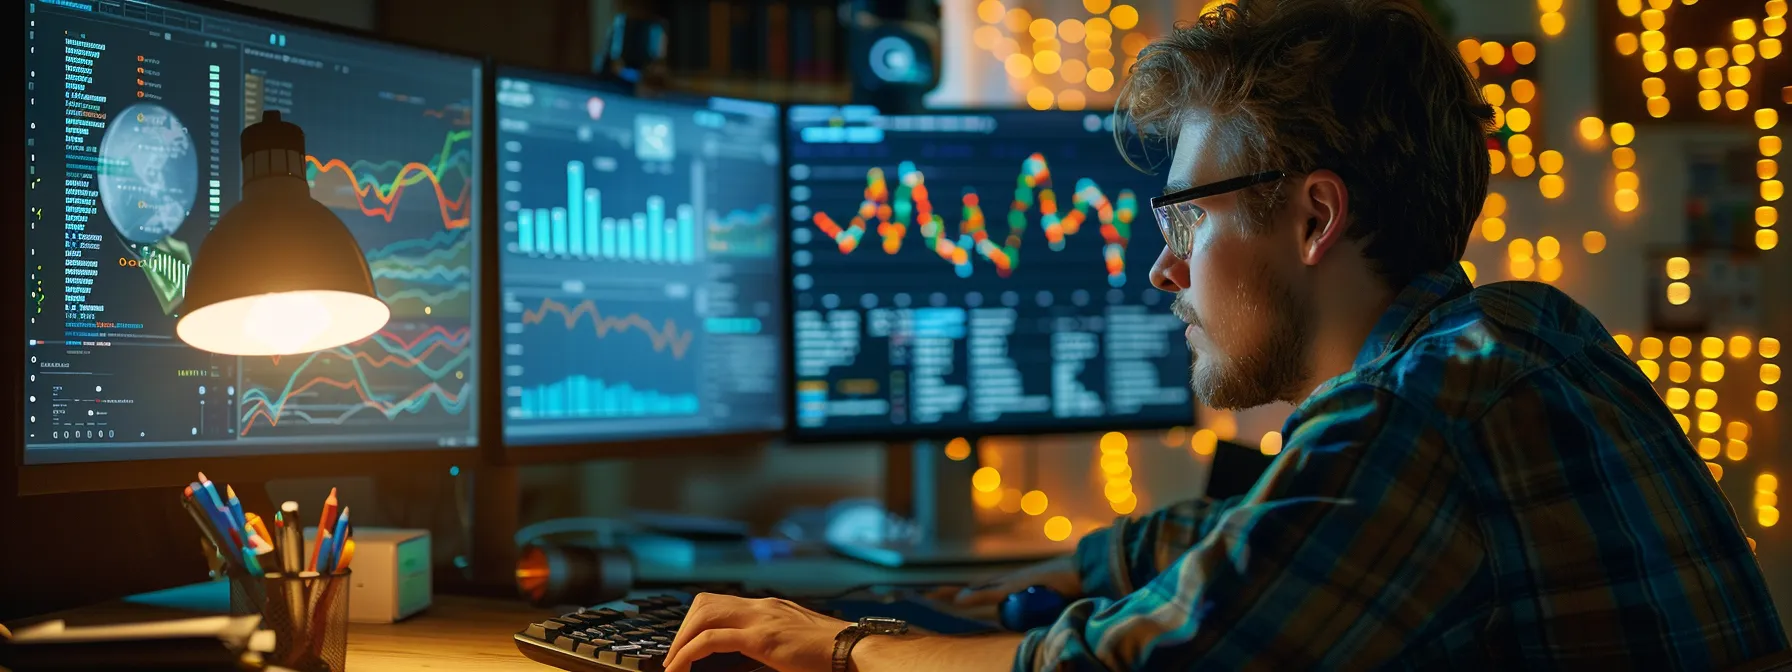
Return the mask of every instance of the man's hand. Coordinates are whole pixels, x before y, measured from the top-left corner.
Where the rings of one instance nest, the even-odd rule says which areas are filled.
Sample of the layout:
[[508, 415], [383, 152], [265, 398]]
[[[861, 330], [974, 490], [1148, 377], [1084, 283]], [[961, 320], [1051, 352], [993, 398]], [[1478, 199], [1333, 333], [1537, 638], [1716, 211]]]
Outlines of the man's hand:
[[984, 606], [998, 604], [1008, 595], [1034, 585], [1043, 585], [1060, 593], [1068, 600], [1074, 600], [1083, 596], [1082, 585], [1074, 557], [1063, 556], [994, 577], [980, 584], [976, 584], [960, 590], [935, 593], [932, 597], [964, 607]]
[[706, 593], [696, 595], [669, 650], [667, 672], [687, 672], [693, 663], [712, 654], [738, 652], [782, 672], [830, 672], [834, 638], [851, 623], [818, 614], [781, 599], [750, 599]]

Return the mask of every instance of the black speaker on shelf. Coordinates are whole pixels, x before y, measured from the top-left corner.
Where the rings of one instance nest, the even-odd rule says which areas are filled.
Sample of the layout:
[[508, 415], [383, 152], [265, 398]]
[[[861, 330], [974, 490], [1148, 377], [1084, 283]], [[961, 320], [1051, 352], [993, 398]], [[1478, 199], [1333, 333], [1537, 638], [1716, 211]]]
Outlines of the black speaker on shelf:
[[924, 107], [923, 96], [938, 85], [940, 78], [940, 11], [938, 0], [844, 0], [839, 15], [848, 32], [847, 58], [852, 72], [852, 103], [877, 106], [885, 114], [919, 113]]

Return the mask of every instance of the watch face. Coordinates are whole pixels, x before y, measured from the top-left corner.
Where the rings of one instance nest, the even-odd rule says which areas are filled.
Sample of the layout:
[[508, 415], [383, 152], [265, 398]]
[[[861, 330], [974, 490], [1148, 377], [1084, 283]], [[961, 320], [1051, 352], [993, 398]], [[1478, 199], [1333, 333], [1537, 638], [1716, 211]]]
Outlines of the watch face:
[[907, 629], [907, 623], [899, 619], [884, 617], [865, 617], [860, 619], [859, 625], [869, 633], [882, 635], [899, 634], [905, 633]]

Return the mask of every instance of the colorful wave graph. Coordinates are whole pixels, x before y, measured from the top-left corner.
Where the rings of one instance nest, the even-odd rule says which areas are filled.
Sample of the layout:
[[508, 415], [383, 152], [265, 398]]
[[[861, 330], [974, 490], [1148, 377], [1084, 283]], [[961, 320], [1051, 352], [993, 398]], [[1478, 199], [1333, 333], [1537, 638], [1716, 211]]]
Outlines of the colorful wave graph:
[[[386, 329], [357, 344], [312, 353], [295, 365], [278, 393], [265, 386], [248, 386], [241, 400], [239, 434], [246, 436], [262, 423], [268, 430], [296, 420], [305, 425], [343, 425], [370, 411], [390, 422], [405, 414], [423, 414], [434, 405], [451, 415], [460, 415], [467, 407], [472, 382], [464, 376], [472, 357], [470, 328], [451, 329], [432, 326], [410, 339]], [[353, 393], [336, 400], [326, 398], [340, 392]], [[267, 359], [276, 367], [283, 365], [280, 357]], [[417, 376], [407, 374], [417, 374], [429, 381], [418, 385]], [[444, 383], [451, 378], [460, 384]]]
[[601, 339], [607, 337], [613, 332], [636, 330], [647, 336], [655, 352], [669, 352], [674, 359], [682, 360], [694, 338], [694, 332], [681, 329], [673, 319], [667, 318], [663, 324], [657, 326], [639, 314], [632, 313], [619, 317], [605, 316], [592, 300], [586, 300], [570, 307], [551, 298], [544, 298], [538, 308], [523, 310], [521, 322], [525, 325], [541, 324], [550, 313], [559, 315], [568, 331], [575, 328], [582, 319], [589, 317], [596, 336]]
[[1040, 228], [1052, 252], [1064, 250], [1066, 238], [1077, 234], [1091, 217], [1101, 226], [1103, 263], [1111, 285], [1118, 288], [1125, 283], [1125, 251], [1131, 235], [1131, 225], [1138, 213], [1138, 198], [1130, 189], [1123, 189], [1112, 199], [1090, 178], [1079, 178], [1072, 193], [1071, 210], [1061, 214], [1048, 163], [1042, 154], [1036, 152], [1023, 160], [1008, 214], [1009, 234], [999, 243], [990, 237], [980, 198], [973, 188], [964, 190], [957, 239], [946, 236], [944, 219], [934, 210], [924, 176], [909, 160], [898, 164], [896, 189], [893, 193], [881, 167], [869, 169], [862, 203], [844, 228], [827, 213], [818, 211], [811, 218], [815, 226], [836, 242], [841, 254], [850, 254], [858, 248], [870, 222], [875, 220], [883, 251], [891, 256], [899, 252], [909, 229], [917, 222], [926, 247], [952, 266], [959, 277], [970, 277], [973, 252], [993, 264], [999, 277], [1008, 277], [1019, 265], [1019, 247], [1030, 225], [1029, 213], [1037, 209]]
[[464, 317], [471, 314], [471, 301], [464, 300], [473, 288], [472, 234], [469, 228], [439, 231], [427, 237], [402, 240], [368, 252], [369, 267], [379, 296], [392, 306], [395, 315], [420, 318], [426, 315]]
[[[323, 174], [337, 172], [347, 179], [354, 195], [352, 199], [344, 199], [348, 192], [326, 192], [318, 195], [319, 200], [332, 207], [357, 208], [365, 215], [391, 222], [397, 211], [397, 203], [406, 189], [427, 182], [434, 192], [445, 229], [461, 228], [468, 224], [471, 189], [471, 151], [464, 148], [456, 150], [455, 145], [467, 142], [472, 136], [470, 130], [448, 132], [437, 156], [428, 163], [391, 161], [375, 162], [360, 160], [351, 162], [338, 158], [325, 160], [315, 156], [307, 156], [307, 177], [316, 192]], [[459, 189], [451, 189], [443, 184], [458, 173], [460, 185]]]

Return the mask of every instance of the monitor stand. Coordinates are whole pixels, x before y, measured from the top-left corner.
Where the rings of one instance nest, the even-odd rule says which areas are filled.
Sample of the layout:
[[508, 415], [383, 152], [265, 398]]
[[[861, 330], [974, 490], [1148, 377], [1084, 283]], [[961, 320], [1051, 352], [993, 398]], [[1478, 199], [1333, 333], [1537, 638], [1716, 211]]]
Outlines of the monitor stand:
[[974, 456], [958, 462], [947, 458], [939, 445], [928, 442], [889, 444], [885, 451], [885, 505], [892, 513], [911, 519], [921, 529], [916, 542], [833, 544], [832, 549], [840, 555], [891, 568], [989, 564], [1014, 564], [1048, 559], [1073, 552], [1074, 545], [1064, 542], [1053, 542], [1039, 535], [1003, 531], [979, 532], [972, 497], [972, 476], [979, 464]]

